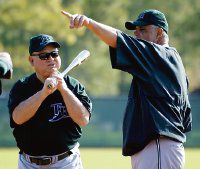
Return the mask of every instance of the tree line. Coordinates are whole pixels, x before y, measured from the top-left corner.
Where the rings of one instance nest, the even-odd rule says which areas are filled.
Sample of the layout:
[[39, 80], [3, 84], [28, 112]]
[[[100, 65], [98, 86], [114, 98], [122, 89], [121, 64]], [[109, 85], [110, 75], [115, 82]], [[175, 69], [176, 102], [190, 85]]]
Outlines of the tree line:
[[62, 69], [64, 69], [81, 50], [86, 49], [90, 51], [91, 55], [89, 59], [76, 69], [72, 70], [69, 74], [81, 81], [87, 88], [88, 93], [93, 96], [114, 95], [119, 95], [127, 93], [130, 86], [131, 76], [125, 73], [111, 69], [111, 65], [109, 59], [108, 47], [96, 38], [94, 35], [84, 28], [76, 30], [70, 30], [68, 21], [59, 13], [63, 9], [73, 13], [80, 13], [99, 21], [119, 29], [129, 34], [134, 34], [126, 30], [124, 26], [125, 21], [129, 20], [133, 20], [137, 17], [139, 13], [145, 9], [157, 9], [165, 13], [169, 24], [169, 31], [170, 45], [176, 47], [182, 57], [190, 82], [190, 91], [200, 88], [200, 76], [199, 71], [200, 59], [199, 55], [200, 37], [199, 31], [200, 25], [199, 21], [200, 15], [200, 1], [196, 0], [167, 0], [169, 1], [161, 0], [142, 0], [138, 1], [122, 0], [61, 0], [0, 0], [0, 10], [1, 14], [0, 21], [0, 51], [8, 51], [12, 57], [14, 65], [14, 75], [12, 81], [4, 80], [5, 85], [4, 89], [8, 91], [16, 80], [24, 76], [32, 73], [32, 69], [28, 61], [28, 52], [29, 38], [37, 34], [43, 33], [52, 35], [61, 45], [60, 53], [62, 60]]

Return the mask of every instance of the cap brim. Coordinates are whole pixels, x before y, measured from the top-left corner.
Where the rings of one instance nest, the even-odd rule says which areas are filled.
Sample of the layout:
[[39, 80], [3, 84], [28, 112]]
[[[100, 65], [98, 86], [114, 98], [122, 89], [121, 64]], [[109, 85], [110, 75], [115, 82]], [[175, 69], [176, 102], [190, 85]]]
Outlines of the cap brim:
[[136, 28], [136, 26], [145, 26], [150, 25], [146, 22], [142, 21], [133, 21], [135, 22], [127, 21], [129, 22], [125, 22], [125, 27], [129, 30], [135, 30]]

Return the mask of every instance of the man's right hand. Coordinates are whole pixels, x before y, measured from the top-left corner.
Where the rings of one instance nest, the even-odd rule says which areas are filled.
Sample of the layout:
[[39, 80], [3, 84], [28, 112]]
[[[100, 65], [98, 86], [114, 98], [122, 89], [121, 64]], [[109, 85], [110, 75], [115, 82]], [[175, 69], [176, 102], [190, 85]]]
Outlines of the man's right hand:
[[63, 10], [62, 9], [62, 14], [64, 15], [69, 19], [70, 23], [70, 27], [71, 29], [75, 28], [79, 28], [84, 26], [86, 27], [95, 34], [103, 41], [108, 45], [114, 48], [116, 47], [117, 39], [117, 29], [113, 28], [109, 26], [98, 22], [85, 16], [86, 15], [75, 14], [71, 14]]
[[46, 79], [44, 83], [43, 90], [42, 88], [42, 93], [44, 93], [44, 95], [48, 96], [50, 94], [54, 92], [57, 88], [57, 79], [54, 77], [50, 77]]
[[88, 24], [89, 26], [90, 18], [86, 17], [85, 15], [75, 14], [71, 14], [63, 10], [61, 11], [63, 15], [64, 15], [69, 19], [70, 23], [70, 27], [71, 29], [75, 28], [79, 28], [85, 26], [87, 27]]

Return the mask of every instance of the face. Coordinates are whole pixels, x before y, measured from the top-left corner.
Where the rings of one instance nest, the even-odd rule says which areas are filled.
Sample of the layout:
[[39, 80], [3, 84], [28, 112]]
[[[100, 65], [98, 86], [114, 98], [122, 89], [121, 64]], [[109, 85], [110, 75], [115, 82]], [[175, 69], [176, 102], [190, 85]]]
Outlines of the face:
[[[60, 69], [61, 63], [61, 59], [58, 53], [58, 49], [51, 45], [47, 45], [42, 51], [37, 52], [33, 52], [33, 53], [29, 58], [29, 60], [31, 64], [34, 68], [37, 75], [40, 80], [44, 80], [49, 77], [56, 73]], [[46, 60], [43, 60], [44, 59]]]
[[146, 26], [137, 26], [135, 30], [134, 29], [134, 33], [135, 37], [143, 40], [150, 41], [156, 43], [157, 41], [157, 34], [158, 28], [153, 25], [148, 25]]

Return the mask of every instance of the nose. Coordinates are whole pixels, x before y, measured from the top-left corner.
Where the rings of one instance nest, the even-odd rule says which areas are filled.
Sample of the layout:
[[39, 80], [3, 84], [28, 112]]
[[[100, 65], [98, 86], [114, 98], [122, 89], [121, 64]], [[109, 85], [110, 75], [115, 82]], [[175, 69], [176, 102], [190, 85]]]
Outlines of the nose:
[[54, 60], [54, 58], [50, 55], [49, 55], [47, 60], [49, 61], [50, 60]]

